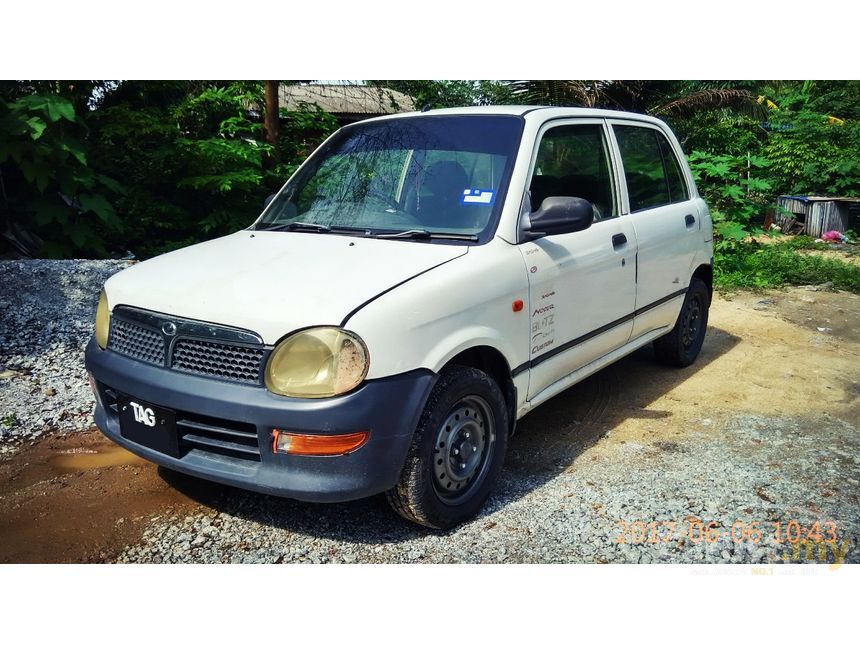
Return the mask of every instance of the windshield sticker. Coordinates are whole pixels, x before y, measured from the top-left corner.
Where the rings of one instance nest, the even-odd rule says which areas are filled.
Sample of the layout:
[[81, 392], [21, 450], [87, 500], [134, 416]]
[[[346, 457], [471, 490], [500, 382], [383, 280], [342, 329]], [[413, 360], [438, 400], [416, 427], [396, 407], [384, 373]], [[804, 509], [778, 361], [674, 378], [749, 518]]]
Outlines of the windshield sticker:
[[493, 203], [494, 199], [494, 191], [490, 190], [476, 189], [465, 189], [463, 195], [461, 204], [468, 204], [489, 205]]

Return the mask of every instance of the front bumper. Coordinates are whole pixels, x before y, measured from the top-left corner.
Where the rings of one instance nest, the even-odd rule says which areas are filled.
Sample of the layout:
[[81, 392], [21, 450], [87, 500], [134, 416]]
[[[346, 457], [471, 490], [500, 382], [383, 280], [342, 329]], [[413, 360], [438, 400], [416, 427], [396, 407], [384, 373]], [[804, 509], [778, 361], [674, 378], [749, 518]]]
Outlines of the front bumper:
[[[260, 492], [308, 501], [346, 501], [372, 495], [392, 488], [397, 482], [419, 418], [437, 375], [422, 369], [386, 378], [368, 381], [356, 390], [340, 397], [314, 400], [281, 397], [263, 388], [182, 373], [133, 360], [110, 350], [101, 350], [92, 339], [85, 350], [86, 368], [96, 382], [99, 393], [95, 414], [96, 424], [107, 437], [143, 458], [171, 469], [210, 480]], [[256, 431], [259, 455], [232, 456], [228, 451], [210, 451], [199, 445], [185, 445], [176, 458], [133, 442], [121, 435], [118, 412], [110, 405], [110, 392], [120, 393], [175, 411], [178, 418], [186, 417], [216, 425], [220, 419], [231, 428], [238, 424]], [[273, 428], [303, 433], [336, 434], [370, 430], [369, 440], [356, 451], [345, 455], [322, 457], [289, 455], [271, 452]]]

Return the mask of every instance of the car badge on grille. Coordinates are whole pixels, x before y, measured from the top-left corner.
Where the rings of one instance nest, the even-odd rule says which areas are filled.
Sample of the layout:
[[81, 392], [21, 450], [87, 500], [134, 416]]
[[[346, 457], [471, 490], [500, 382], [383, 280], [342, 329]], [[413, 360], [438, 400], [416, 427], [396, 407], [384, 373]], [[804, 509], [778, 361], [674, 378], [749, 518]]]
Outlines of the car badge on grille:
[[161, 329], [164, 334], [168, 336], [174, 336], [177, 332], [177, 327], [175, 323], [168, 321], [162, 323]]

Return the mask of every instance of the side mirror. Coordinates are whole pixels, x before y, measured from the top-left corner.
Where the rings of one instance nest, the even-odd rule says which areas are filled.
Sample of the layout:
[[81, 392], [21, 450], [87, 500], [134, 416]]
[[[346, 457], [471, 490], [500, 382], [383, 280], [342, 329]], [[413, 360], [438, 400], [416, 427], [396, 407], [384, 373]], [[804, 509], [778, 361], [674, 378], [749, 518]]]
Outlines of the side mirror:
[[562, 234], [584, 230], [591, 226], [594, 217], [592, 205], [589, 201], [581, 198], [562, 196], [553, 196], [545, 198], [539, 210], [528, 215], [528, 224], [525, 228], [524, 232], [526, 239], [535, 239], [546, 236]]
[[263, 202], [263, 209], [265, 210], [274, 198], [276, 197], [277, 193], [272, 193], [265, 198]]

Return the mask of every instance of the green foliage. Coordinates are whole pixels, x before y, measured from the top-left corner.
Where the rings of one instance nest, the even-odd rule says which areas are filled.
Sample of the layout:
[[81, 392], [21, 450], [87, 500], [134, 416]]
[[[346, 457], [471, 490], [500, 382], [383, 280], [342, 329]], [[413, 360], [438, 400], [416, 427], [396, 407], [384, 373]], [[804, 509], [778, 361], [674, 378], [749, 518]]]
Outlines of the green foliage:
[[96, 171], [89, 166], [84, 141], [86, 130], [69, 99], [56, 95], [33, 94], [19, 97], [9, 102], [0, 100], [0, 174], [6, 229], [15, 219], [26, 219], [33, 223], [32, 229], [45, 241], [43, 253], [53, 257], [70, 257], [74, 255], [106, 254], [102, 236], [118, 229], [119, 221], [110, 198], [122, 192], [120, 185], [111, 178]]
[[[262, 128], [263, 85], [261, 81], [21, 81], [0, 83], [0, 230], [16, 227], [38, 234], [45, 242], [39, 253], [57, 257], [119, 255], [131, 251], [143, 258], [245, 227], [258, 215], [264, 197], [277, 190], [314, 148], [339, 127], [336, 118], [312, 104], [300, 105], [296, 111], [281, 110], [278, 145], [266, 144]], [[422, 80], [368, 82], [410, 94], [419, 108], [514, 103], [520, 102], [578, 104], [654, 113], [669, 121], [687, 151], [698, 186], [714, 215], [718, 263], [757, 270], [747, 239], [760, 233], [767, 209], [773, 209], [778, 194], [825, 194], [860, 195], [860, 81], [512, 81]]]
[[[776, 197], [781, 194], [807, 194], [853, 196], [860, 194], [860, 123], [856, 119], [860, 109], [844, 96], [860, 97], [860, 84], [853, 82], [823, 82], [819, 84], [808, 82], [782, 82], [776, 86], [761, 84], [757, 89], [764, 104], [771, 103], [766, 122], [760, 123], [745, 115], [730, 116], [725, 111], [707, 113], [677, 129], [694, 146], [689, 161], [701, 193], [711, 207], [715, 228], [715, 244], [718, 260], [727, 266], [737, 266], [751, 271], [746, 280], [755, 283], [762, 282], [761, 271], [772, 269], [774, 282], [801, 280], [801, 267], [810, 267], [811, 258], [798, 259], [800, 269], [785, 273], [791, 256], [775, 256], [773, 250], [750, 256], [745, 240], [760, 233], [766, 211], [775, 209]], [[787, 254], [792, 247], [803, 248], [809, 241], [779, 247]], [[731, 271], [732, 281], [741, 279], [743, 271]]]
[[762, 146], [768, 135], [767, 131], [762, 129], [760, 120], [724, 109], [700, 113], [693, 119], [668, 119], [685, 150], [698, 151], [735, 156], [744, 156], [748, 153], [758, 155]]
[[126, 227], [122, 247], [145, 257], [238, 230], [250, 224], [260, 212], [265, 196], [277, 190], [302, 160], [327, 136], [337, 128], [337, 120], [314, 105], [303, 106], [296, 112], [281, 111], [280, 163], [273, 166], [268, 162], [273, 147], [263, 141], [262, 123], [258, 111], [262, 103], [262, 86], [260, 82], [198, 83], [178, 89], [171, 83], [149, 83], [124, 82], [92, 117], [98, 164], [113, 167], [130, 188], [118, 204]]
[[767, 140], [763, 152], [774, 163], [772, 172], [775, 186], [781, 193], [853, 196], [860, 195], [860, 122], [830, 123], [827, 115], [811, 112], [803, 109], [796, 111], [781, 109], [774, 115], [771, 123], [776, 129]]
[[720, 252], [732, 250], [750, 235], [760, 234], [765, 211], [772, 205], [771, 185], [768, 180], [759, 176], [771, 165], [766, 158], [753, 156], [743, 157], [697, 151], [690, 154], [688, 159], [691, 170], [703, 197], [709, 205], [714, 223], [716, 249]]
[[266, 178], [267, 186], [273, 191], [277, 190], [305, 158], [310, 155], [320, 142], [335, 132], [339, 126], [337, 118], [321, 109], [318, 105], [300, 102], [296, 111], [281, 110], [279, 145], [282, 162], [268, 173]]
[[772, 244], [762, 245], [752, 242], [736, 246], [732, 252], [719, 255], [715, 262], [715, 283], [718, 289], [731, 290], [742, 288], [762, 289], [779, 287], [787, 285], [805, 285], [831, 282], [835, 288], [860, 293], [860, 267], [837, 259], [825, 258], [797, 253], [800, 244]]
[[822, 250], [822, 244], [820, 240], [807, 235], [797, 235], [795, 236], [781, 236], [779, 240], [779, 244], [782, 248], [796, 250], [809, 250], [811, 249]]
[[256, 80], [217, 83], [177, 81], [154, 82], [0, 82], [0, 231], [12, 227], [35, 233], [45, 242], [36, 252], [55, 257], [124, 255], [130, 251], [143, 258], [245, 227], [259, 215], [264, 197], [277, 189], [313, 149], [339, 126], [337, 120], [314, 105], [304, 105], [295, 111], [282, 111], [278, 155], [264, 139], [262, 124], [262, 83]]

